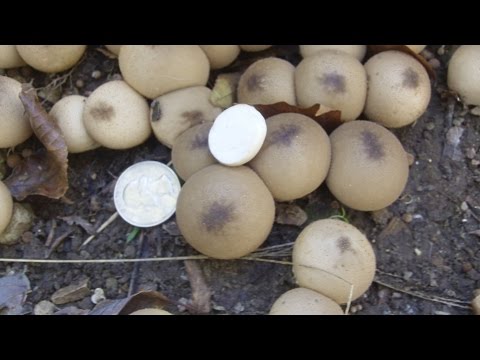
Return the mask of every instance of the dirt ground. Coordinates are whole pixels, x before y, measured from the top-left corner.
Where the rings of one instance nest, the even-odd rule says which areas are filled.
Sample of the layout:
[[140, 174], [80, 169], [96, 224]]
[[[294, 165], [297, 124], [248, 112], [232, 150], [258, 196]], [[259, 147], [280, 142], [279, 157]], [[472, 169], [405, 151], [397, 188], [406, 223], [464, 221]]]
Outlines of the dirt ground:
[[[347, 209], [347, 218], [372, 241], [377, 258], [377, 279], [365, 295], [353, 303], [352, 314], [471, 314], [468, 306], [474, 290], [480, 288], [480, 237], [475, 233], [480, 227], [480, 157], [477, 153], [480, 142], [480, 121], [453, 98], [446, 96], [446, 66], [455, 46], [446, 46], [438, 53], [440, 46], [428, 46], [428, 50], [440, 61], [429, 110], [414, 125], [394, 131], [413, 158], [408, 184], [401, 198], [387, 209], [371, 214]], [[86, 153], [69, 156], [69, 174], [70, 188], [66, 194], [71, 203], [38, 197], [27, 198], [25, 202], [32, 205], [36, 217], [33, 228], [25, 234], [17, 245], [0, 247], [0, 258], [45, 258], [47, 249], [45, 243], [55, 221], [54, 238], [71, 233], [50, 255], [50, 259], [111, 259], [184, 256], [197, 254], [184, 241], [177, 230], [174, 216], [165, 225], [144, 230], [143, 242], [138, 235], [130, 244], [125, 240], [133, 228], [119, 218], [85, 248], [78, 249], [88, 234], [80, 224], [82, 219], [96, 229], [115, 212], [112, 196], [116, 178], [130, 165], [143, 160], [170, 161], [170, 151], [152, 138], [143, 145], [127, 151], [99, 149]], [[24, 264], [0, 263], [0, 277], [12, 270], [25, 273], [30, 281], [32, 290], [28, 295], [24, 313], [31, 313], [35, 304], [50, 299], [54, 291], [83, 279], [89, 279], [90, 289], [103, 288], [108, 299], [125, 298], [131, 286], [136, 290], [157, 290], [180, 304], [191, 297], [191, 289], [183, 261], [170, 261], [135, 264], [129, 263], [105, 264]], [[239, 260], [231, 261], [201, 260], [200, 264], [212, 292], [212, 314], [265, 314], [278, 296], [295, 286], [291, 268], [286, 265]], [[71, 73], [48, 76], [27, 68], [7, 71], [8, 75], [24, 81], [34, 80], [34, 86], [38, 88], [57, 80], [60, 85], [50, 100], [69, 94], [87, 95], [104, 82], [120, 77], [117, 61], [97, 50], [102, 46], [90, 46], [84, 59]], [[292, 242], [308, 223], [338, 213], [337, 204], [323, 185], [313, 194], [296, 202], [309, 216], [306, 224], [301, 227], [276, 224], [264, 247]], [[297, 46], [284, 46], [272, 51], [296, 64], [300, 59]], [[89, 296], [70, 304], [82, 309], [92, 309], [94, 305]], [[21, 152], [24, 148], [36, 149], [41, 145], [32, 139], [14, 151]], [[244, 55], [232, 69], [237, 70], [246, 67], [250, 60]], [[172, 304], [169, 309], [175, 313], [186, 313], [182, 306]], [[287, 256], [276, 260], [290, 260]], [[53, 104], [46, 102], [47, 109]]]

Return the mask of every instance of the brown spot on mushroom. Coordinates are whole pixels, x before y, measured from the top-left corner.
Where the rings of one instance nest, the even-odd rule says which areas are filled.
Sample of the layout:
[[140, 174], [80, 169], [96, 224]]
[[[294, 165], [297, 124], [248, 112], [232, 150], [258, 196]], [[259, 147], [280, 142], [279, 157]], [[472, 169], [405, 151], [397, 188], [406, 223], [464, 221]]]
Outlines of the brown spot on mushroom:
[[361, 133], [361, 139], [366, 153], [369, 158], [375, 160], [381, 160], [385, 155], [384, 149], [382, 144], [379, 140], [377, 136], [372, 132], [364, 129]]
[[204, 115], [201, 111], [197, 111], [195, 110], [193, 111], [187, 111], [182, 113], [181, 116], [193, 126], [201, 123], [205, 121], [205, 119]]
[[351, 241], [348, 237], [344, 236], [343, 236], [337, 239], [337, 246], [342, 254], [348, 251], [352, 251], [354, 254], [355, 252], [351, 245]]
[[259, 91], [263, 90], [263, 83], [264, 79], [263, 75], [255, 74], [255, 73], [251, 75], [247, 81], [247, 85], [248, 91], [252, 92], [255, 91]]
[[152, 122], [156, 122], [160, 120], [162, 116], [162, 110], [159, 102], [155, 100], [156, 101], [153, 101], [151, 106], [152, 110], [151, 120]]
[[234, 218], [234, 204], [223, 204], [219, 202], [215, 201], [211, 205], [206, 212], [202, 213], [201, 220], [208, 232], [219, 232], [224, 228], [227, 223], [231, 222]]
[[407, 88], [416, 89], [419, 85], [419, 74], [410, 67], [404, 71], [402, 75], [403, 79], [402, 86]]
[[107, 121], [113, 118], [115, 114], [115, 110], [112, 106], [108, 104], [103, 102], [100, 102], [90, 110], [90, 115], [97, 120], [106, 121]]
[[329, 91], [331, 91], [335, 93], [344, 93], [346, 90], [346, 84], [345, 77], [335, 72], [331, 72], [333, 73], [325, 73], [319, 80], [322, 86], [324, 86]]
[[291, 145], [294, 138], [299, 134], [301, 130], [298, 125], [289, 124], [287, 125], [282, 125], [279, 129], [272, 132], [269, 137], [269, 141], [270, 145], [274, 145], [279, 144], [279, 145], [287, 147]]
[[208, 147], [208, 132], [205, 133], [197, 134], [191, 144], [191, 150], [193, 150], [200, 149]]

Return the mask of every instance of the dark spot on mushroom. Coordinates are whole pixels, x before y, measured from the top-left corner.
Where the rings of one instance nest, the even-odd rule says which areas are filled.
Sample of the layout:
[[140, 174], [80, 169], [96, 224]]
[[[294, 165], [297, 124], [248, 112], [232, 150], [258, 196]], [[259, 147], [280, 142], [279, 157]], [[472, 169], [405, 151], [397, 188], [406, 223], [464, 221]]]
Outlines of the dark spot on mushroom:
[[249, 92], [259, 91], [263, 90], [263, 85], [264, 79], [263, 75], [256, 74], [254, 73], [248, 78], [247, 83], [247, 88]]
[[348, 251], [353, 251], [351, 252], [355, 253], [355, 250], [352, 248], [350, 239], [347, 237], [343, 236], [338, 239], [337, 240], [337, 246], [340, 251], [342, 254]]
[[196, 135], [194, 139], [191, 144], [191, 150], [202, 149], [208, 147], [208, 131], [201, 133]]
[[160, 120], [162, 116], [162, 110], [159, 102], [155, 100], [155, 101], [152, 102], [151, 107], [151, 120], [152, 122], [156, 122]]
[[182, 113], [181, 116], [188, 122], [193, 126], [201, 123], [205, 121], [204, 114], [200, 111], [195, 110], [193, 111], [187, 111]]
[[227, 224], [233, 220], [234, 216], [234, 204], [225, 204], [215, 201], [210, 206], [201, 216], [201, 220], [208, 232], [218, 232], [222, 230], [225, 226]]
[[346, 84], [345, 77], [335, 72], [331, 72], [333, 73], [325, 73], [319, 80], [322, 86], [323, 86], [329, 91], [331, 91], [335, 93], [344, 93], [346, 90]]
[[385, 155], [384, 149], [382, 144], [379, 140], [377, 136], [372, 132], [364, 129], [361, 133], [361, 140], [366, 153], [369, 158], [373, 160], [381, 160]]
[[285, 124], [280, 126], [280, 128], [272, 132], [269, 136], [268, 140], [270, 145], [281, 145], [287, 147], [291, 145], [295, 137], [300, 133], [301, 129], [298, 125], [289, 124], [285, 125]]
[[404, 71], [402, 75], [403, 79], [402, 83], [403, 87], [409, 88], [412, 89], [416, 89], [419, 85], [419, 77], [418, 73], [411, 68], [409, 67]]
[[115, 112], [114, 108], [110, 105], [106, 103], [102, 102], [100, 102], [89, 111], [91, 116], [96, 119], [99, 120], [104, 121], [108, 121], [112, 119], [115, 113]]

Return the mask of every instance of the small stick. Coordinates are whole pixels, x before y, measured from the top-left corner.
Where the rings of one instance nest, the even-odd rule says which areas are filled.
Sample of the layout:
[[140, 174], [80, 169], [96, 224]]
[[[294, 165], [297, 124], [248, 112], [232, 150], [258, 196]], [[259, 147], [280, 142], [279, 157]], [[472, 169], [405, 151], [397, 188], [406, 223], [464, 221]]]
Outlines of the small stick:
[[88, 239], [84, 241], [80, 247], [81, 248], [86, 246], [87, 245], [98, 235], [110, 225], [114, 222], [119, 215], [118, 212], [115, 212], [110, 218], [101, 225], [95, 233], [96, 234], [91, 235]]
[[54, 250], [61, 244], [61, 242], [65, 240], [73, 231], [70, 230], [56, 239], [51, 246], [46, 255], [46, 258], [49, 258]]
[[[130, 281], [128, 293], [128, 297], [129, 297], [135, 292], [136, 278], [139, 270], [140, 264], [140, 262], [135, 262]], [[142, 229], [141, 231], [138, 244], [139, 248], [138, 247], [137, 257], [142, 259], [144, 240], [144, 232]]]
[[46, 247], [50, 247], [51, 244], [55, 235], [55, 230], [57, 225], [55, 219], [52, 220], [52, 221], [50, 230], [46, 241], [45, 244]]

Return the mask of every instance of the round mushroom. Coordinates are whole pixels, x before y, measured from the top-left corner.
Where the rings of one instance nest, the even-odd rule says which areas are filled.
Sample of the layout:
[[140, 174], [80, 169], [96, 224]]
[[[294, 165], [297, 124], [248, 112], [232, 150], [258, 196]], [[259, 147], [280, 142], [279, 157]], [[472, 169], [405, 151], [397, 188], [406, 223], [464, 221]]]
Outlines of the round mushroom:
[[275, 210], [274, 200], [262, 180], [250, 169], [244, 166], [236, 167], [227, 167], [220, 165], [212, 165], [195, 173], [187, 180], [180, 193], [177, 203], [176, 219], [180, 230], [186, 241], [199, 252], [211, 257], [221, 259], [230, 259], [239, 258], [253, 252], [266, 240], [273, 226]]
[[122, 45], [105, 45], [105, 46], [109, 51], [118, 56], [120, 52]]
[[360, 61], [362, 61], [366, 53], [366, 45], [300, 45], [300, 52], [303, 58], [305, 58], [316, 54], [321, 51], [326, 50], [336, 50], [344, 52], [356, 58]]
[[32, 130], [23, 105], [19, 98], [19, 95], [21, 91], [21, 83], [11, 78], [4, 76], [0, 76], [0, 148], [7, 148], [15, 146], [27, 140], [32, 134]]
[[208, 59], [206, 55], [198, 45], [123, 45], [119, 55], [119, 64], [121, 72], [126, 82], [141, 94], [150, 99], [153, 99], [169, 92], [180, 89], [200, 85], [206, 85], [208, 80], [210, 67]]
[[149, 316], [156, 315], [174, 315], [164, 310], [156, 308], [146, 308], [144, 309], [138, 310], [131, 313], [128, 315], [151, 315]]
[[79, 95], [71, 95], [63, 98], [54, 105], [49, 114], [53, 121], [57, 123], [61, 130], [69, 152], [72, 153], [79, 153], [84, 152], [98, 148], [101, 145], [97, 143], [87, 134], [83, 120], [83, 116], [85, 104], [87, 98]]
[[239, 45], [241, 49], [242, 50], [248, 52], [257, 52], [265, 50], [271, 47], [273, 45]]
[[37, 70], [48, 73], [54, 73], [67, 70], [73, 67], [82, 57], [86, 50], [86, 45], [17, 45], [17, 49], [20, 55], [26, 63]]
[[373, 211], [383, 209], [396, 201], [403, 191], [408, 180], [409, 168], [407, 155], [402, 145], [395, 135], [380, 125], [366, 121], [357, 120], [357, 121], [343, 124], [330, 135], [332, 150], [332, 161], [326, 182], [329, 189], [338, 200], [350, 208], [363, 211]]
[[207, 56], [209, 60], [211, 69], [220, 69], [225, 67], [229, 65], [234, 62], [240, 53], [240, 49], [238, 45], [200, 45], [200, 46]]
[[431, 93], [431, 86], [428, 74], [422, 64], [411, 56], [399, 51], [385, 51], [377, 54], [368, 60], [365, 66], [368, 78], [368, 92], [364, 111], [367, 118], [390, 128], [399, 128], [415, 122], [426, 110], [430, 101]]
[[416, 53], [418, 54], [419, 53], [425, 49], [426, 47], [426, 45], [405, 45], [411, 50]]
[[365, 236], [354, 226], [339, 220], [326, 219], [315, 222], [306, 227], [299, 235], [295, 242], [292, 255], [293, 271], [298, 285], [318, 292], [340, 304], [348, 303], [352, 290], [352, 301], [358, 298], [368, 290], [374, 278], [376, 267], [375, 254], [371, 245]]
[[257, 61], [248, 67], [241, 77], [239, 82], [237, 95], [239, 103], [252, 104], [271, 104], [284, 101], [292, 105], [296, 104], [294, 79], [295, 67], [287, 61], [282, 59], [270, 57], [263, 59]]
[[88, 98], [85, 103], [83, 119], [86, 130], [93, 140], [105, 147], [112, 149], [127, 149], [139, 145], [149, 138], [151, 132], [151, 128], [149, 118], [149, 109], [147, 101], [134, 90], [125, 81], [112, 81], [104, 84], [97, 88]]
[[367, 91], [367, 78], [365, 70], [362, 64], [355, 58], [343, 52], [332, 50], [323, 50], [317, 54], [306, 58], [299, 64], [295, 72], [295, 84], [297, 100], [298, 104], [303, 107], [309, 107], [319, 103], [332, 109], [341, 111], [341, 119], [345, 121], [356, 120], [364, 108]]
[[25, 61], [21, 58], [17, 50], [15, 45], [0, 45], [0, 69], [7, 69], [14, 68], [26, 65]]
[[0, 234], [2, 234], [9, 224], [12, 217], [13, 211], [13, 200], [11, 194], [9, 190], [4, 183], [0, 181]]
[[480, 106], [480, 45], [462, 45], [455, 51], [450, 60], [448, 67], [448, 87], [459, 95], [465, 104]]
[[344, 314], [340, 306], [328, 297], [306, 288], [297, 288], [288, 291], [280, 296], [274, 303], [271, 308], [269, 315], [342, 315]]
[[331, 148], [328, 136], [321, 126], [313, 120], [304, 115], [292, 113], [285, 113], [270, 117], [266, 120], [267, 126], [267, 135], [262, 148], [255, 158], [248, 164], [263, 180], [277, 201], [288, 201], [303, 197], [318, 188], [326, 178], [330, 164], [331, 154]]

